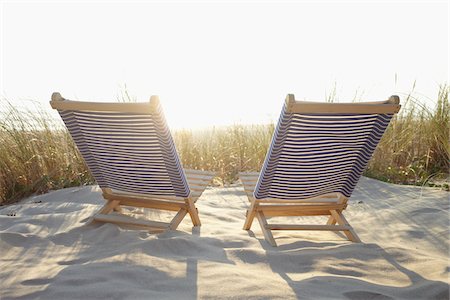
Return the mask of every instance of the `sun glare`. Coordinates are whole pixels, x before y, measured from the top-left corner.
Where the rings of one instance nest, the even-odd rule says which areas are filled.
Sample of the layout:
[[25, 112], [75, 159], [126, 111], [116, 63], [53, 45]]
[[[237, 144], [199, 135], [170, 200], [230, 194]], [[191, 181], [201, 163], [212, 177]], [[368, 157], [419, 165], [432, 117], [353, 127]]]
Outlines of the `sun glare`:
[[413, 90], [435, 100], [439, 84], [448, 82], [448, 5], [444, 3], [376, 4], [371, 2], [353, 3], [306, 2], [292, 3], [225, 3], [219, 2], [186, 4], [141, 2], [132, 3], [112, 2], [106, 11], [101, 3], [47, 2], [38, 3], [2, 1], [1, 42], [1, 90], [4, 97], [19, 104], [21, 99], [33, 99], [47, 106], [51, 93], [58, 90], [67, 99], [94, 101], [116, 101], [126, 85], [130, 95], [138, 101], [147, 101], [152, 94], [159, 95], [171, 126], [178, 128], [196, 128], [242, 123], [268, 123], [276, 121], [286, 93], [294, 93], [298, 99], [323, 101], [332, 95], [339, 101], [366, 100], [384, 100], [392, 94], [405, 95]]

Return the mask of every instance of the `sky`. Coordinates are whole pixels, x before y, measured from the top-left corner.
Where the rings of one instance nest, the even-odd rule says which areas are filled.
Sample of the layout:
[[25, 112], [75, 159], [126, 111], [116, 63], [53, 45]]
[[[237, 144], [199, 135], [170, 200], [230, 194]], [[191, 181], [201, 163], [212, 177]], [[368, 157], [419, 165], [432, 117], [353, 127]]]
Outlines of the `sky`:
[[268, 123], [277, 119], [287, 93], [292, 93], [300, 100], [324, 101], [335, 89], [337, 100], [343, 102], [358, 99], [370, 101], [387, 99], [392, 94], [403, 96], [411, 91], [415, 82], [415, 91], [425, 99], [436, 99], [439, 85], [449, 81], [449, 1], [228, 1], [204, 1], [190, 2], [168, 1], [10, 1], [0, 0], [1, 19], [0, 56], [0, 94], [18, 107], [27, 99], [36, 100], [47, 110], [51, 92], [59, 91], [66, 99], [93, 101], [116, 101], [125, 89], [138, 101], [148, 101], [151, 95], [159, 95], [170, 126], [177, 128], [196, 128], [237, 123]]

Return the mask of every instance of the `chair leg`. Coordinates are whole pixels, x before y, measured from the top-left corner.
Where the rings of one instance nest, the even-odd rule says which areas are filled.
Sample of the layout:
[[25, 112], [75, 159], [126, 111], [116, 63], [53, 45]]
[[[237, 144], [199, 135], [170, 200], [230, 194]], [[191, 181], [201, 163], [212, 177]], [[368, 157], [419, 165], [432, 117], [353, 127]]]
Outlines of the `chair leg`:
[[256, 213], [256, 216], [258, 220], [262, 231], [266, 241], [271, 245], [275, 247], [277, 247], [277, 245], [273, 236], [271, 230], [267, 229], [267, 227], [266, 227], [268, 224], [265, 216], [263, 212], [261, 211]]
[[175, 216], [170, 223], [169, 229], [171, 230], [175, 230], [179, 225], [184, 218], [188, 212], [186, 209], [183, 208], [178, 211], [178, 212]]
[[245, 230], [249, 230], [251, 227], [253, 220], [256, 215], [257, 211], [256, 213], [257, 204], [255, 200], [253, 200], [249, 209], [247, 212], [246, 219], [243, 228]]
[[348, 226], [352, 229], [346, 230], [345, 229], [344, 233], [350, 241], [355, 242], [361, 242], [361, 241], [351, 226], [341, 212], [339, 212], [335, 210], [330, 210], [332, 216], [336, 221], [339, 225]]
[[116, 200], [108, 200], [108, 202], [96, 213], [99, 214], [107, 214], [114, 210], [118, 205], [119, 207], [120, 201]]
[[188, 200], [187, 198], [188, 211], [189, 213], [194, 226], [201, 226], [201, 222], [199, 217], [197, 208], [195, 206], [193, 199], [189, 198]]
[[328, 219], [328, 220], [326, 224], [329, 225], [335, 225], [336, 223], [336, 221], [333, 216], [330, 216]]
[[107, 214], [114, 210], [117, 207], [119, 207], [120, 201], [114, 200], [107, 200], [107, 201], [103, 207], [98, 210], [95, 214], [88, 219], [87, 224], [91, 224], [91, 223], [95, 222], [94, 216], [101, 214]]

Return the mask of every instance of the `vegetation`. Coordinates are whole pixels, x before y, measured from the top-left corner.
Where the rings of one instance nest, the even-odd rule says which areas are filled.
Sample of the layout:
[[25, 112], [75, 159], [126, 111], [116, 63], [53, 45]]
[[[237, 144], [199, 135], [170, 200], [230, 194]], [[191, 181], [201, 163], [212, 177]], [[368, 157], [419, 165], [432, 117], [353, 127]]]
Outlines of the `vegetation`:
[[[0, 204], [6, 204], [35, 193], [43, 193], [49, 190], [94, 183], [94, 181], [69, 135], [59, 119], [50, 116], [42, 109], [29, 109], [25, 112], [16, 108], [5, 100], [0, 100], [4, 115], [0, 122]], [[402, 110], [392, 121], [375, 152], [364, 175], [392, 183], [422, 185], [437, 185], [448, 190], [449, 150], [449, 86], [441, 86], [434, 109], [427, 108], [420, 99], [412, 94], [402, 97]], [[212, 128], [198, 131], [182, 130], [172, 133], [184, 167], [217, 171], [218, 179], [223, 184], [234, 182], [239, 171], [248, 170], [258, 171], [262, 165], [274, 128], [274, 124], [249, 126], [237, 125], [220, 128]]]
[[238, 125], [234, 125], [222, 128], [214, 128], [202, 131], [190, 131], [186, 130], [174, 132], [174, 138], [183, 166], [191, 168], [216, 171], [218, 179], [224, 184], [231, 183], [237, 180], [237, 174], [241, 171], [259, 171], [264, 161], [267, 150], [271, 140], [274, 129], [274, 124], [267, 125], [252, 125], [248, 126]]
[[449, 136], [450, 132], [449, 86], [442, 86], [439, 91], [438, 98], [433, 109], [429, 109], [421, 104], [418, 98], [411, 95], [407, 95], [400, 112], [391, 123], [376, 150], [369, 164], [366, 175], [384, 181], [403, 184], [423, 185], [427, 184], [431, 186], [436, 185], [442, 186], [445, 190], [449, 190], [449, 179], [450, 145]]
[[28, 108], [24, 111], [17, 108], [5, 100], [1, 100], [1, 106], [4, 110], [4, 114], [0, 122], [0, 204], [6, 204], [35, 193], [45, 193], [49, 190], [94, 183], [92, 178], [84, 162], [76, 148], [70, 136], [58, 119], [51, 117], [43, 110], [38, 107], [38, 109]]

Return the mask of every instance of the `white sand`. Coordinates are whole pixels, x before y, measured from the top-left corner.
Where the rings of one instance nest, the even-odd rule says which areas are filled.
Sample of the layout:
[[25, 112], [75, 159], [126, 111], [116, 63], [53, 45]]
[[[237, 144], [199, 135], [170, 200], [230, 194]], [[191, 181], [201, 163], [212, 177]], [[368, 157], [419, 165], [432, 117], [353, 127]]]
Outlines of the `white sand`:
[[[153, 236], [144, 231], [122, 228], [112, 224], [94, 224], [86, 226], [84, 221], [104, 203], [99, 190], [96, 186], [66, 189], [29, 198], [17, 204], [0, 208], [0, 298], [39, 299], [143, 299], [246, 298], [359, 299], [449, 299], [449, 193], [427, 188], [396, 186], [362, 177], [345, 214], [364, 243], [356, 244], [347, 241], [340, 235], [327, 232], [281, 231], [274, 234], [280, 247], [274, 249], [264, 241], [256, 220], [250, 233], [241, 229], [248, 203], [241, 187], [209, 188], [197, 203], [203, 225], [200, 230], [192, 229], [189, 217], [185, 218], [178, 230]], [[152, 212], [152, 217], [161, 218], [165, 217]], [[324, 218], [318, 218], [314, 222], [326, 222]], [[137, 215], [141, 209], [134, 209]]]

